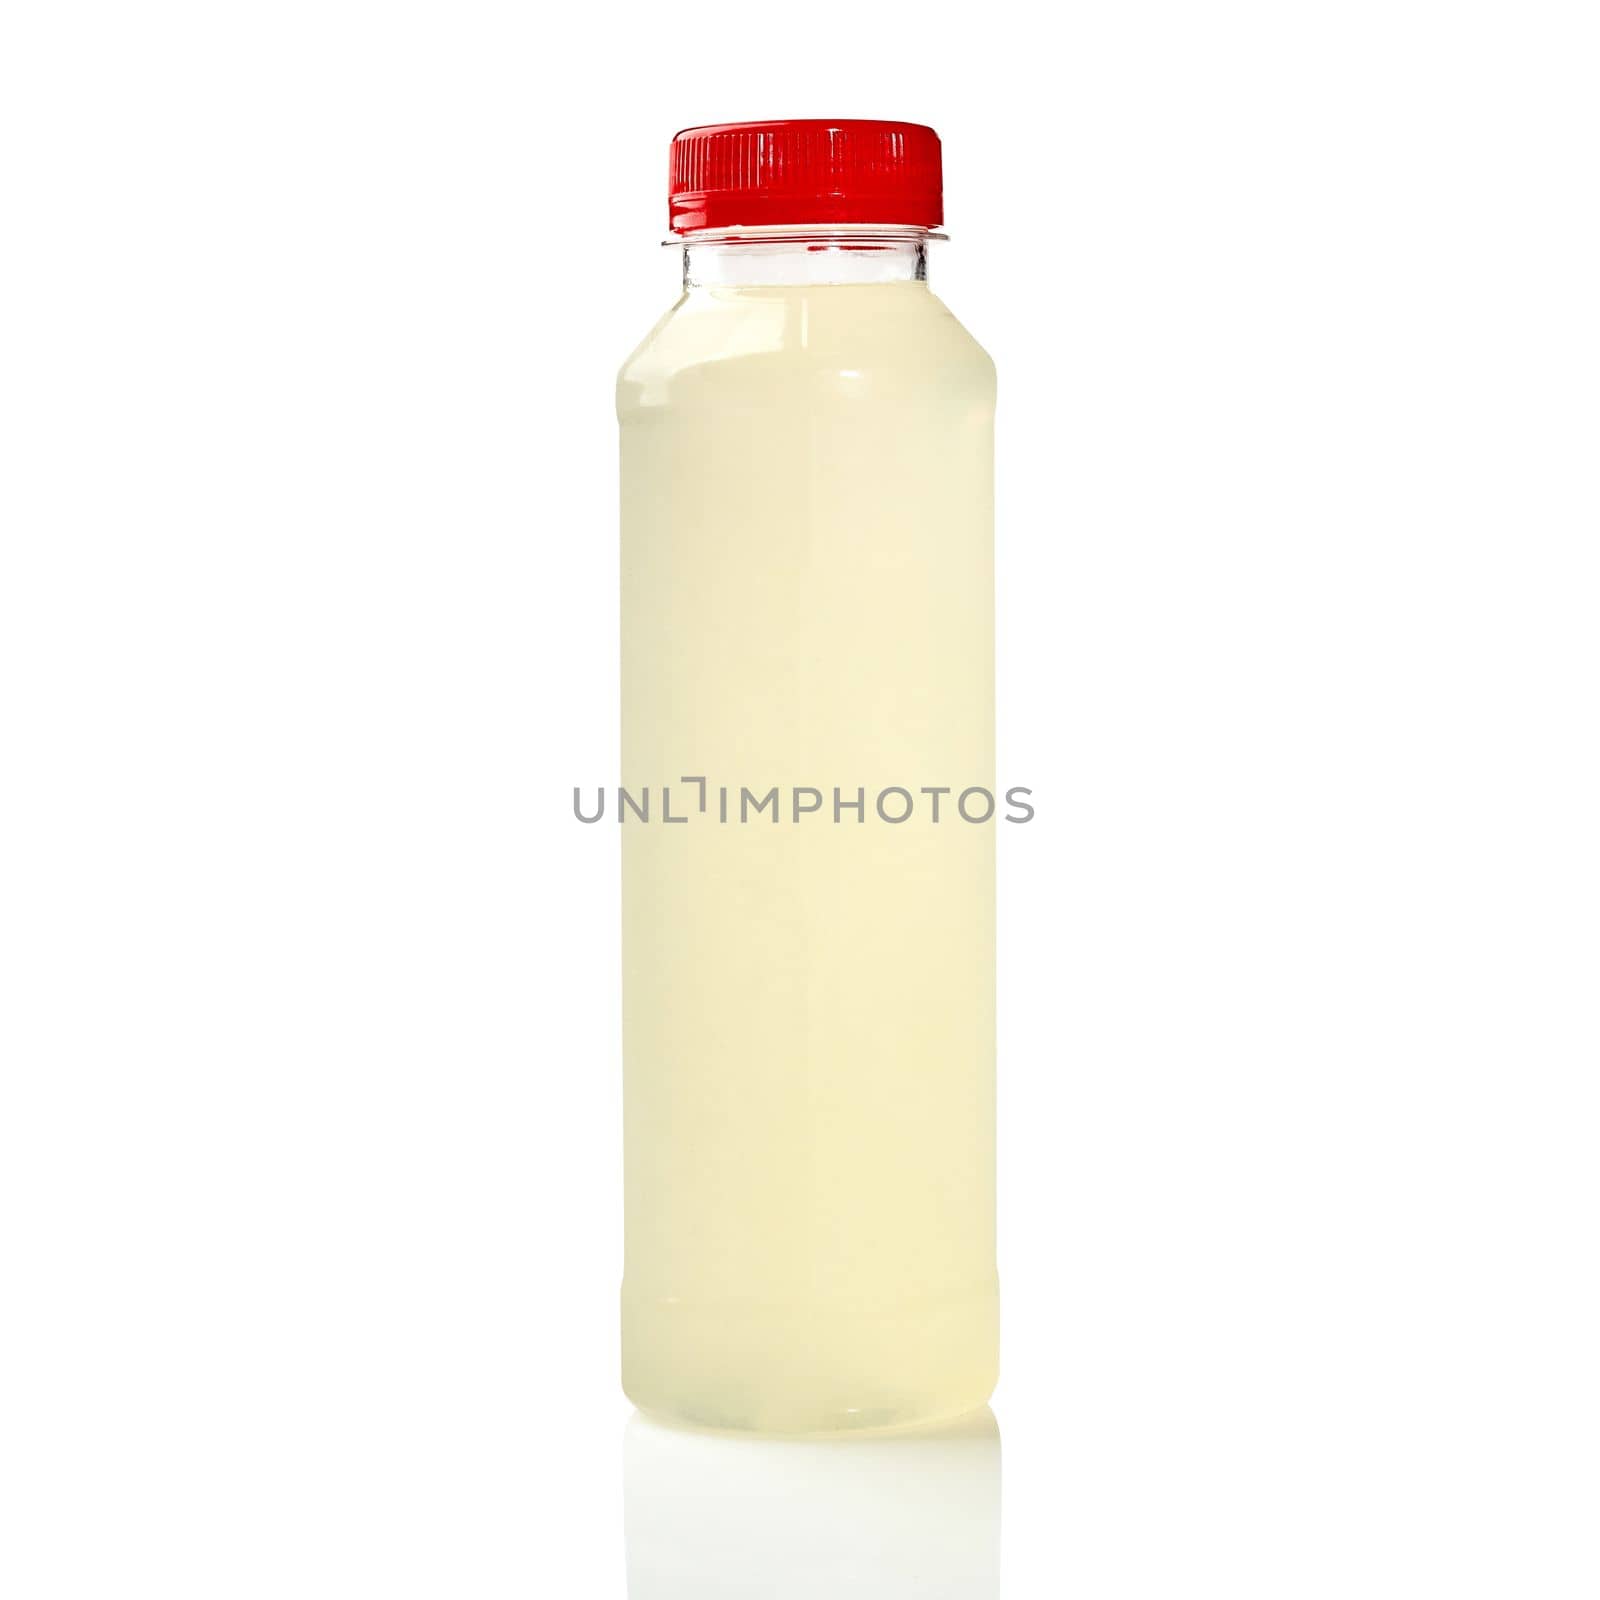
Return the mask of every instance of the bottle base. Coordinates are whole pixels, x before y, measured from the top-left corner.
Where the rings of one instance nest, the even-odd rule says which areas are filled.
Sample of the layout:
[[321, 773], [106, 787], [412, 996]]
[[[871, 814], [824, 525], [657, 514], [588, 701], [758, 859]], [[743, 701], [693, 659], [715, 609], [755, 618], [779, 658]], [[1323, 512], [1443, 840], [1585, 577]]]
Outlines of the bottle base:
[[699, 1305], [677, 1298], [623, 1298], [623, 1389], [645, 1415], [664, 1424], [710, 1432], [810, 1438], [894, 1433], [942, 1425], [985, 1407], [998, 1377], [998, 1295], [992, 1285], [978, 1292], [888, 1307]]

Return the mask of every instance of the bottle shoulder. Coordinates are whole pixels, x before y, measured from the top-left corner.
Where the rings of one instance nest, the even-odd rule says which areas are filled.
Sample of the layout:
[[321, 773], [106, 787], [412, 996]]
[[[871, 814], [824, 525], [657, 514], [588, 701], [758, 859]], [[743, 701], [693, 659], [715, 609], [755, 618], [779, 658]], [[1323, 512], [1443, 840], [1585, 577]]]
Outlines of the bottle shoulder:
[[618, 414], [748, 382], [851, 378], [858, 382], [951, 383], [994, 390], [994, 362], [944, 303], [922, 283], [789, 286], [731, 291], [690, 290], [659, 320], [622, 365], [617, 384]]

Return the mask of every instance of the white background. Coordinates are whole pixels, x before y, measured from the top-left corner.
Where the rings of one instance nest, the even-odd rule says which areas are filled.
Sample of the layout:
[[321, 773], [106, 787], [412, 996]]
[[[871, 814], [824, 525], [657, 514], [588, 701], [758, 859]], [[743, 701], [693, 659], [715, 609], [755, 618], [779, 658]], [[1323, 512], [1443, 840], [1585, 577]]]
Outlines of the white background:
[[[945, 136], [949, 231], [935, 284], [1000, 366], [1001, 779], [1037, 790], [1039, 820], [1002, 833], [1003, 1592], [1006, 1596], [1593, 1596], [1600, 1587], [1597, 1183], [1600, 404], [1597, 57], [1591, 7], [1542, 3], [905, 5], [567, 8], [514, 4], [8, 4], [0, 41], [0, 1594], [44, 1596], [623, 1596], [623, 1400], [616, 1385], [620, 1210], [616, 835], [571, 820], [571, 785], [616, 781], [615, 367], [675, 295], [677, 259], [661, 248], [667, 139], [687, 122], [841, 114], [926, 120]], [[744, 1572], [633, 1596], [795, 1593], [778, 1546], [751, 1540]], [[986, 1579], [868, 1570], [861, 1592], [987, 1596]]]

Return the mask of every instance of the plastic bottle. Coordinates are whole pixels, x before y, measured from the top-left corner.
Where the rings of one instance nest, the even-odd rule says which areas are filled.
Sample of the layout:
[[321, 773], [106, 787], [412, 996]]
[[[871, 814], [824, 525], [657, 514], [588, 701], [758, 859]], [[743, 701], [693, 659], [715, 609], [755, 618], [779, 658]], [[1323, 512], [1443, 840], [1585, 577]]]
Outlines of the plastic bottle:
[[993, 792], [992, 361], [927, 287], [928, 247], [943, 219], [939, 137], [917, 124], [797, 120], [688, 129], [672, 143], [671, 226], [683, 238], [684, 294], [624, 365], [618, 383], [622, 478], [623, 888], [625, 1171], [624, 1389], [639, 1407], [664, 1419], [730, 1429], [809, 1435], [927, 1423], [982, 1406], [996, 1382], [998, 1336], [994, 1236], [994, 837]]

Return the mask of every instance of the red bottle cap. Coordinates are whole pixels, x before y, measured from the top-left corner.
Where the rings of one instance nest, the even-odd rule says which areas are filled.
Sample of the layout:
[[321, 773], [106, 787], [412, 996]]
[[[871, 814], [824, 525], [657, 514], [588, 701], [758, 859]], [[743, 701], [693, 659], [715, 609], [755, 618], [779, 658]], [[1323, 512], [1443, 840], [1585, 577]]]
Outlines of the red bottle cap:
[[675, 232], [761, 226], [843, 224], [936, 227], [943, 221], [940, 140], [932, 128], [912, 123], [865, 120], [806, 119], [723, 124], [689, 128], [676, 135], [671, 146], [669, 189], [670, 226]]

